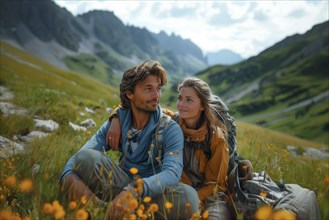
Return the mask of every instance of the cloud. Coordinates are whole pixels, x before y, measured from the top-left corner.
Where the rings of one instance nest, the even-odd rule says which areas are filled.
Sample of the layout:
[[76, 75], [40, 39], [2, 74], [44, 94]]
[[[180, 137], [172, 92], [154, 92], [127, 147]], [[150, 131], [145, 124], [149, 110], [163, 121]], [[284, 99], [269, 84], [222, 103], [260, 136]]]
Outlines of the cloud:
[[93, 9], [98, 9], [112, 11], [125, 24], [133, 25], [157, 33], [164, 31], [168, 34], [174, 33], [181, 36], [184, 39], [189, 39], [197, 45], [205, 52], [215, 52], [221, 49], [229, 49], [240, 54], [246, 58], [257, 54], [288, 36], [298, 33], [303, 33], [308, 30], [314, 25], [328, 20], [328, 0], [308, 1], [237, 1], [200, 1], [196, 0], [157, 1], [120, 1], [98, 0], [88, 1], [80, 0], [76, 1], [58, 0], [54, 0], [57, 4], [64, 6], [75, 15], [83, 13]]
[[268, 21], [269, 17], [262, 11], [255, 11], [253, 14], [253, 18], [256, 20], [263, 22], [264, 22]]
[[231, 25], [235, 23], [239, 22], [240, 19], [234, 19], [232, 18], [226, 3], [218, 2], [220, 3], [214, 3], [214, 8], [216, 9], [216, 13], [208, 20], [210, 25], [217, 26], [217, 27], [222, 26], [226, 26]]
[[298, 9], [293, 11], [288, 15], [288, 17], [303, 18], [301, 17], [305, 16], [306, 12], [302, 9]]

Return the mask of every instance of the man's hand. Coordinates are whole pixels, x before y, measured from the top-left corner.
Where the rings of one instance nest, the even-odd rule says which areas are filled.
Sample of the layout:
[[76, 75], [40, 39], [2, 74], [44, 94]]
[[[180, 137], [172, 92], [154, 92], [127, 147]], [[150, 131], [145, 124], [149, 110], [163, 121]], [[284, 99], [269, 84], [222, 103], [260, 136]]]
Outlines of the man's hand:
[[124, 214], [124, 210], [126, 206], [129, 199], [130, 198], [133, 196], [127, 194], [131, 192], [126, 191], [128, 190], [124, 190], [122, 191], [121, 191], [119, 195], [118, 195], [111, 201], [109, 206], [107, 210], [107, 215], [109, 220], [120, 220], [123, 218]]
[[62, 185], [62, 189], [64, 193], [68, 196], [69, 200], [77, 201], [81, 201], [81, 197], [85, 196], [88, 201], [92, 201], [95, 206], [99, 205], [99, 201], [100, 201], [85, 184], [78, 176], [72, 173], [73, 174], [68, 174], [63, 181]]
[[251, 162], [248, 160], [240, 160], [238, 163], [239, 173], [242, 175], [239, 175], [239, 178], [242, 180], [251, 180], [253, 176], [253, 168]]
[[110, 127], [106, 136], [106, 144], [111, 147], [112, 150], [118, 150], [118, 148], [121, 136], [121, 130], [120, 121], [118, 117], [115, 117], [111, 119], [111, 122]]

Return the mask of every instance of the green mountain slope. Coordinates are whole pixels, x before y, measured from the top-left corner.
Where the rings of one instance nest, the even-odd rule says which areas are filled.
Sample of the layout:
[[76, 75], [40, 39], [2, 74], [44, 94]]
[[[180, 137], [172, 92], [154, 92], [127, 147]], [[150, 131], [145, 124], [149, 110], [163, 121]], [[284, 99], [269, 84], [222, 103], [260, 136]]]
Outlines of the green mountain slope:
[[215, 93], [221, 96], [229, 105], [233, 115], [237, 118], [244, 121], [254, 123], [302, 137], [324, 143], [329, 143], [329, 107], [328, 103], [329, 97], [329, 21], [316, 25], [309, 31], [301, 35], [297, 34], [287, 38], [267, 49], [258, 55], [238, 64], [230, 66], [217, 66], [211, 67], [197, 74], [201, 78], [208, 82]]
[[79, 117], [79, 111], [82, 111], [86, 107], [93, 109], [100, 109], [106, 114], [105, 109], [119, 104], [118, 89], [107, 85], [89, 77], [80, 74], [76, 72], [65, 71], [57, 68], [43, 61], [36, 57], [30, 55], [4, 42], [1, 42], [1, 62], [0, 85], [7, 87], [15, 93], [14, 104], [29, 109], [29, 114], [38, 116], [44, 118], [51, 118], [63, 125], [68, 125], [69, 121], [76, 121]]

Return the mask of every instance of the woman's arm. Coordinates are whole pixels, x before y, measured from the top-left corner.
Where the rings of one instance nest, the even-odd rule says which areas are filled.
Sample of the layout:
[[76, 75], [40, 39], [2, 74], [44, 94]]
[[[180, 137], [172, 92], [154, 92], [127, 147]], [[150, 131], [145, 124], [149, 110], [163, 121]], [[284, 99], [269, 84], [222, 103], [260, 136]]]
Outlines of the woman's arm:
[[208, 162], [205, 168], [205, 180], [204, 184], [198, 191], [199, 199], [203, 202], [206, 197], [216, 192], [224, 192], [227, 187], [226, 179], [227, 175], [229, 158], [229, 152], [228, 145], [223, 135], [221, 135], [221, 132], [217, 132], [212, 136], [211, 141], [211, 157]]

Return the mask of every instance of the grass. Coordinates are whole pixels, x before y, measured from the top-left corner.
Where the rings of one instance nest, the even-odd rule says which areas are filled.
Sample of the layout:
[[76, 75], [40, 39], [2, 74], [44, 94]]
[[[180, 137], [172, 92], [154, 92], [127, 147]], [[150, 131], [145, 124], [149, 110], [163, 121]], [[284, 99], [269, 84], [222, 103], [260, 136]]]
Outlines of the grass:
[[[12, 102], [18, 106], [28, 109], [29, 113], [23, 116], [14, 115], [8, 116], [0, 115], [0, 135], [11, 139], [16, 135], [23, 135], [33, 130], [33, 119], [36, 115], [44, 119], [52, 119], [60, 124], [59, 129], [45, 138], [35, 140], [28, 144], [25, 151], [12, 157], [0, 159], [0, 209], [1, 215], [6, 214], [4, 210], [11, 210], [11, 214], [15, 213], [30, 219], [54, 219], [56, 213], [59, 217], [65, 212], [65, 219], [84, 218], [86, 209], [98, 219], [104, 217], [104, 213], [84, 201], [76, 201], [76, 207], [61, 197], [58, 183], [64, 164], [96, 131], [103, 121], [107, 119], [109, 114], [105, 109], [109, 107], [115, 107], [119, 102], [117, 89], [101, 83], [78, 73], [60, 70], [4, 43], [1, 43], [1, 71], [0, 84], [14, 91], [15, 97]], [[328, 146], [301, 139], [281, 133], [244, 123], [238, 122], [238, 153], [252, 161], [255, 171], [265, 170], [276, 181], [282, 179], [287, 183], [297, 183], [304, 187], [308, 188], [317, 192], [320, 209], [320, 219], [329, 219], [328, 173], [329, 169], [328, 160], [310, 159], [304, 156], [292, 157], [286, 149], [287, 145], [296, 146], [301, 153], [308, 147], [319, 148]], [[97, 126], [89, 129], [85, 132], [78, 132], [69, 127], [68, 122], [78, 123], [87, 118], [93, 118]], [[79, 113], [84, 111], [84, 107], [93, 108], [96, 113], [82, 116]], [[39, 68], [24, 64], [21, 60], [33, 64]], [[14, 55], [20, 58], [12, 59], [6, 53]], [[56, 208], [56, 212], [46, 213], [52, 208]], [[110, 154], [115, 158], [118, 154]], [[27, 184], [29, 179], [32, 185]]]

